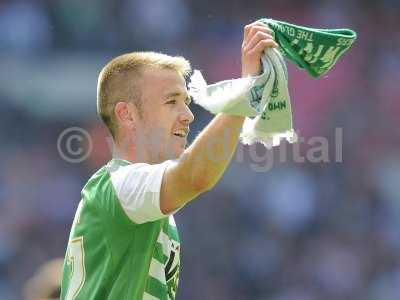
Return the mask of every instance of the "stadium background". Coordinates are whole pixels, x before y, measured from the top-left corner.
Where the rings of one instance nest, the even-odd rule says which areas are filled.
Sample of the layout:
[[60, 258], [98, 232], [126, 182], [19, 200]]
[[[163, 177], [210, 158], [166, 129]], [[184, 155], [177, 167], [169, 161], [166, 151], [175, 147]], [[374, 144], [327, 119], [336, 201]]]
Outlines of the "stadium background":
[[[201, 300], [205, 299], [334, 300], [397, 300], [400, 296], [400, 136], [399, 131], [400, 101], [400, 2], [393, 0], [369, 1], [273, 1], [95, 0], [2, 0], [0, 4], [0, 131], [2, 163], [0, 169], [0, 299], [22, 299], [23, 286], [41, 265], [50, 259], [63, 256], [74, 211], [80, 198], [80, 190], [88, 177], [111, 156], [106, 141], [107, 133], [95, 114], [96, 76], [102, 66], [112, 57], [121, 53], [141, 49], [150, 49], [186, 56], [195, 68], [201, 68], [209, 82], [236, 77], [240, 75], [240, 47], [243, 25], [264, 16], [313, 27], [348, 27], [358, 32], [358, 40], [330, 73], [317, 81], [289, 65], [289, 81], [296, 127], [302, 137], [325, 136], [332, 147], [336, 128], [343, 128], [343, 163], [295, 163], [292, 158], [282, 163], [275, 156], [273, 168], [268, 172], [255, 172], [248, 156], [235, 160], [218, 186], [189, 205], [176, 215], [183, 245], [182, 268], [178, 299]], [[93, 152], [84, 162], [73, 164], [62, 159], [57, 150], [57, 137], [69, 126], [80, 126], [90, 133], [93, 143]], [[197, 118], [192, 127], [191, 138], [207, 123], [211, 116], [193, 105]], [[307, 145], [303, 142], [301, 153], [306, 153]], [[263, 149], [256, 148], [261, 156]]]

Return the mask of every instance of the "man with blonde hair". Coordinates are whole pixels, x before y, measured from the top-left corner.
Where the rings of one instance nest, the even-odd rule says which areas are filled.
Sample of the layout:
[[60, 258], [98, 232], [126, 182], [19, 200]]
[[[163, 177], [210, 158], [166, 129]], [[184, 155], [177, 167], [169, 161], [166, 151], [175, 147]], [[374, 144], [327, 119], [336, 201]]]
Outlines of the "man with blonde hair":
[[[208, 124], [190, 146], [186, 148], [189, 125], [195, 119], [189, 108], [190, 101], [184, 80], [191, 70], [189, 62], [181, 57], [174, 57], [152, 52], [137, 52], [119, 56], [108, 63], [100, 73], [98, 82], [97, 105], [99, 114], [113, 136], [116, 149], [112, 160], [93, 175], [82, 189], [82, 196], [72, 226], [64, 264], [61, 299], [125, 299], [136, 300], [175, 299], [179, 278], [180, 254], [180, 242], [173, 214], [200, 194], [210, 190], [218, 182], [229, 163], [235, 151], [244, 117], [219, 114]], [[276, 47], [269, 29], [256, 22], [245, 26], [242, 48], [242, 76], [258, 75], [261, 70], [260, 59], [265, 47]], [[218, 141], [223, 140], [225, 144], [215, 143], [210, 150], [210, 140]]]

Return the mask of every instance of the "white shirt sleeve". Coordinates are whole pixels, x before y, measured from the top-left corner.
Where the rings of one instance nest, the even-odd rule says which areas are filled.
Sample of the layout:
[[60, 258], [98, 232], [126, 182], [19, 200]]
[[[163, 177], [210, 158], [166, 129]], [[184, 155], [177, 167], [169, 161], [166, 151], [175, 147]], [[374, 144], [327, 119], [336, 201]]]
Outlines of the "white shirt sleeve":
[[168, 165], [171, 161], [162, 162], [164, 163], [152, 165], [144, 163], [138, 163], [125, 166], [121, 166], [110, 172], [111, 180], [118, 198], [123, 209], [129, 218], [135, 223], [142, 224], [142, 223], [154, 221], [165, 217], [176, 212], [177, 210], [166, 215], [161, 212], [160, 207], [160, 192], [163, 175]]

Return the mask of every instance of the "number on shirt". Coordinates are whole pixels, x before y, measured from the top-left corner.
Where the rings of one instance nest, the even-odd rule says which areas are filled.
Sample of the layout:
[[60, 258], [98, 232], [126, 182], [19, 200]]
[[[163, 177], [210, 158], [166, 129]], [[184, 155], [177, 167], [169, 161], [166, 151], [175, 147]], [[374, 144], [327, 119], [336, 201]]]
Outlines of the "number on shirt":
[[68, 248], [68, 261], [71, 267], [71, 276], [66, 296], [66, 300], [74, 300], [77, 296], [83, 286], [85, 279], [85, 270], [84, 257], [83, 236], [72, 239], [69, 243]]

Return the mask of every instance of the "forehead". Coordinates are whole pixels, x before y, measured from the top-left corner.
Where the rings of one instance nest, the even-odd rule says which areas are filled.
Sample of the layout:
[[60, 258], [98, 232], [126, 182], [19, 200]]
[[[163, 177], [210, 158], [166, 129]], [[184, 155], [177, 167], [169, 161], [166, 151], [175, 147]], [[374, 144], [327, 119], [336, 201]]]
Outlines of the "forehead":
[[185, 81], [182, 75], [180, 75], [177, 71], [173, 70], [165, 69], [148, 68], [143, 70], [141, 83], [142, 87], [141, 90], [143, 96], [152, 98], [156, 98], [161, 100], [169, 94], [176, 93], [181, 93], [185, 95], [187, 93]]

